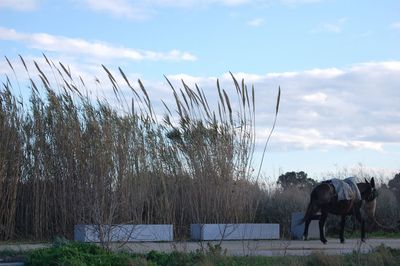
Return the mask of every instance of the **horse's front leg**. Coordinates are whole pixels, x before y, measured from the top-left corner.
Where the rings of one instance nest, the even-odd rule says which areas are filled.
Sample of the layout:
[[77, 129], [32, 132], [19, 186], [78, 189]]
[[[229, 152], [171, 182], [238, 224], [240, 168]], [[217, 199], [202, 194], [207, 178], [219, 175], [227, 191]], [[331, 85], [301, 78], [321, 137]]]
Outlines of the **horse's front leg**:
[[365, 221], [362, 216], [360, 210], [361, 209], [357, 209], [355, 213], [357, 220], [360, 222], [361, 226], [361, 241], [364, 242], [365, 242]]
[[345, 242], [344, 235], [344, 231], [346, 219], [346, 216], [344, 215], [341, 216], [340, 231], [340, 242], [343, 243]]
[[328, 214], [326, 211], [322, 211], [322, 212], [319, 222], [320, 239], [322, 243], [323, 242], [325, 245], [327, 242], [327, 241], [325, 237], [325, 233], [324, 230], [325, 224]]

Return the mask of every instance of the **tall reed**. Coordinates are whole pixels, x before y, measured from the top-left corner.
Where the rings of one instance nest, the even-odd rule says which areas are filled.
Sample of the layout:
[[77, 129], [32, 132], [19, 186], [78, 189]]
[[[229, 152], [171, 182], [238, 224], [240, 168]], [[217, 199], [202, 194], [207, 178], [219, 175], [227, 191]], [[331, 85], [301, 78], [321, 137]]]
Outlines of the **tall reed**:
[[[232, 76], [236, 101], [231, 100], [228, 92], [217, 83], [218, 101], [214, 104], [209, 102], [204, 91], [197, 86], [191, 88], [185, 83], [178, 89], [167, 79], [175, 102], [174, 106], [165, 104], [165, 118], [160, 122], [152, 104], [151, 97], [141, 80], [134, 84], [120, 68], [118, 76], [103, 65], [108, 82], [104, 83], [97, 80], [99, 86], [109, 87], [114, 92], [114, 100], [88, 97], [90, 91], [82, 77], [74, 75], [65, 64], [53, 62], [43, 54], [45, 64], [27, 62], [21, 56], [16, 63], [6, 59], [15, 76], [6, 75], [0, 91], [0, 239], [18, 238], [45, 239], [59, 234], [72, 238], [74, 225], [80, 223], [108, 224], [123, 223], [171, 223], [175, 225], [177, 236], [186, 236], [190, 223], [239, 222], [252, 222], [262, 191], [254, 178], [252, 157], [255, 145], [255, 98], [254, 87], [250, 91], [242, 80], [241, 84]], [[20, 85], [31, 90], [30, 100], [15, 96]], [[15, 70], [15, 64], [23, 67], [25, 74]], [[128, 88], [131, 92], [131, 98], [125, 93]]]

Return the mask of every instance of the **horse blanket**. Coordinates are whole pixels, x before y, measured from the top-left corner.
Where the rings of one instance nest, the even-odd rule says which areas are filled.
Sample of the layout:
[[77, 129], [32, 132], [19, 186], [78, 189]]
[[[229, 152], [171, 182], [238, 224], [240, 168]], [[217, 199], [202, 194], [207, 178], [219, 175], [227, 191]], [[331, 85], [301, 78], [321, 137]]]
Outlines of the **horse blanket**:
[[356, 183], [356, 181], [354, 177], [350, 177], [343, 180], [337, 179], [335, 178], [328, 181], [333, 185], [338, 196], [338, 200], [350, 200], [354, 199], [361, 200], [361, 195]]

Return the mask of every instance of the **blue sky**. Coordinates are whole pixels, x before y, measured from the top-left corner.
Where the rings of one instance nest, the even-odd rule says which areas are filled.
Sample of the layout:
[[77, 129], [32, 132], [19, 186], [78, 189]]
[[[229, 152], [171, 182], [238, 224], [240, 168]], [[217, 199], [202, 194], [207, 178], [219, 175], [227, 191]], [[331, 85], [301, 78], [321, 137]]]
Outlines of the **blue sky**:
[[[115, 0], [69, 0], [61, 1], [39, 0], [0, 0], [0, 54], [17, 63], [17, 54], [40, 62], [42, 52], [54, 60], [63, 62], [89, 80], [101, 72], [101, 63], [116, 71], [120, 65], [132, 80], [141, 78], [153, 97], [171, 98], [162, 75], [168, 76], [178, 86], [181, 78], [191, 85], [196, 83], [212, 95], [217, 77], [227, 89], [233, 85], [227, 73], [231, 71], [239, 78], [244, 78], [247, 84], [254, 84], [256, 90], [258, 155], [273, 121], [274, 103], [278, 86], [282, 87], [282, 102], [276, 130], [272, 138], [263, 169], [265, 175], [273, 179], [283, 172], [304, 170], [317, 179], [344, 172], [349, 175], [361, 170], [377, 175], [390, 174], [400, 171], [400, 48], [400, 1], [302, 0]], [[9, 73], [7, 63], [3, 59], [0, 63], [0, 73]]]

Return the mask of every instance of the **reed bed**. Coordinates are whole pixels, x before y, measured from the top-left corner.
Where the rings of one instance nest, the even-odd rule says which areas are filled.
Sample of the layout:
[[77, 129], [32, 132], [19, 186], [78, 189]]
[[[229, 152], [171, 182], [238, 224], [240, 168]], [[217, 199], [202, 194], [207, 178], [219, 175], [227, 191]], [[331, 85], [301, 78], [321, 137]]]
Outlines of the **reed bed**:
[[[0, 240], [24, 238], [35, 240], [49, 239], [57, 235], [73, 238], [73, 225], [83, 223], [106, 224], [133, 223], [173, 223], [177, 237], [187, 237], [189, 224], [197, 223], [252, 222], [263, 193], [252, 170], [254, 167], [252, 157], [255, 146], [255, 101], [254, 88], [248, 89], [244, 82], [239, 82], [232, 76], [234, 101], [217, 81], [216, 88], [218, 98], [216, 104], [210, 104], [203, 90], [197, 86], [191, 88], [182, 81], [181, 88], [177, 88], [166, 78], [175, 101], [173, 106], [164, 103], [165, 110], [163, 120], [154, 111], [150, 95], [141, 81], [131, 82], [121, 68], [117, 76], [103, 65], [108, 82], [97, 81], [98, 85], [113, 89], [113, 99], [92, 98], [83, 78], [73, 74], [65, 64], [55, 62], [43, 55], [44, 63], [28, 62], [22, 57], [17, 61], [6, 60], [13, 74], [5, 76], [0, 92]], [[29, 100], [16, 95], [22, 87], [31, 91]], [[24, 72], [16, 71], [17, 64]], [[125, 93], [128, 88], [130, 96]]]

